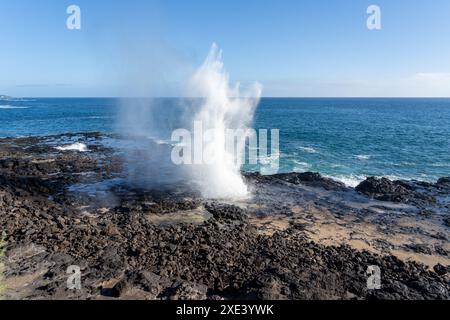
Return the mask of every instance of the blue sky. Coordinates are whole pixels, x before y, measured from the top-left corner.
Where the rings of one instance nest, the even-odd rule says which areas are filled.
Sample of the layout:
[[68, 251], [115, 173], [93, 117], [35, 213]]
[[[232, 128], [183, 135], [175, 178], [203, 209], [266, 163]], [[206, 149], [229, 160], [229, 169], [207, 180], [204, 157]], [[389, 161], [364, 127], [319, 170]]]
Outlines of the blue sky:
[[[239, 81], [244, 85], [258, 80], [264, 87], [263, 96], [450, 96], [450, 1], [446, 0], [345, 0], [225, 0], [221, 1], [201, 0], [162, 0], [158, 1], [86, 0], [1, 0], [0, 8], [0, 92], [16, 96], [181, 96], [184, 82], [206, 56], [212, 43], [216, 42], [222, 48], [225, 65], [232, 81]], [[366, 28], [366, 8], [372, 4], [380, 5], [382, 15], [382, 30], [371, 31]], [[67, 30], [66, 25], [66, 9], [71, 3], [81, 7], [81, 30]]]

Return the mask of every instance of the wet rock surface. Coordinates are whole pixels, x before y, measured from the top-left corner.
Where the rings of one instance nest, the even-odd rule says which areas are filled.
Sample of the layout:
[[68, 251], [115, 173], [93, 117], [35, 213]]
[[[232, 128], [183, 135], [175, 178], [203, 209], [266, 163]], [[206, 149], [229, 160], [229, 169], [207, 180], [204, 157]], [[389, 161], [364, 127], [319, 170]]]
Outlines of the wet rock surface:
[[258, 173], [252, 173], [246, 175], [248, 178], [258, 182], [268, 182], [276, 180], [281, 180], [293, 184], [301, 184], [309, 186], [316, 187], [324, 188], [325, 190], [329, 190], [344, 191], [349, 189], [342, 183], [322, 176], [318, 173], [312, 172], [306, 172], [302, 173], [287, 173], [277, 174], [269, 176], [264, 176]]
[[[429, 204], [433, 204], [437, 201], [435, 196], [426, 191], [418, 191], [426, 187], [432, 187], [434, 185], [420, 182], [402, 181], [391, 181], [386, 178], [381, 178], [369, 177], [358, 185], [355, 190], [378, 200], [415, 204], [421, 206], [425, 206]], [[444, 184], [437, 182], [436, 186], [440, 186]]]
[[[448, 180], [442, 179], [435, 184], [415, 183], [368, 179], [355, 189], [361, 193], [381, 201], [375, 203], [342, 184], [314, 173], [297, 173], [266, 176], [247, 174], [246, 179], [255, 195], [250, 201], [232, 203], [224, 201], [202, 199], [197, 192], [188, 189], [166, 190], [146, 190], [120, 182], [103, 187], [97, 183], [121, 181], [123, 169], [121, 155], [102, 143], [102, 139], [111, 138], [95, 133], [36, 138], [0, 139], [0, 230], [6, 235], [7, 251], [5, 277], [7, 298], [46, 299], [70, 298], [83, 299], [450, 299], [448, 264], [436, 263], [432, 269], [417, 261], [399, 258], [389, 253], [395, 245], [386, 239], [374, 238], [367, 248], [381, 248], [387, 252], [382, 255], [347, 243], [327, 243], [314, 236], [331, 226], [329, 217], [321, 224], [319, 217], [326, 214], [337, 220], [333, 227], [361, 225], [365, 227], [366, 219], [377, 217], [369, 226], [379, 233], [396, 233], [388, 228], [398, 216], [414, 215], [423, 222], [438, 221], [443, 229], [418, 230], [402, 221], [401, 230], [422, 236], [436, 242], [398, 244], [404, 251], [445, 260], [448, 253], [448, 203], [439, 201], [440, 196], [450, 195]], [[73, 264], [81, 268], [81, 290], [68, 290], [66, 269]], [[89, 152], [57, 151], [53, 142], [74, 141], [86, 142]], [[381, 269], [381, 290], [369, 290], [367, 268], [373, 264]], [[275, 228], [269, 232], [261, 232], [267, 225], [266, 220]], [[387, 204], [382, 201], [405, 203], [412, 207]], [[425, 205], [429, 215], [419, 215]], [[178, 215], [189, 218], [179, 222]], [[95, 188], [77, 188], [73, 186], [91, 186]]]

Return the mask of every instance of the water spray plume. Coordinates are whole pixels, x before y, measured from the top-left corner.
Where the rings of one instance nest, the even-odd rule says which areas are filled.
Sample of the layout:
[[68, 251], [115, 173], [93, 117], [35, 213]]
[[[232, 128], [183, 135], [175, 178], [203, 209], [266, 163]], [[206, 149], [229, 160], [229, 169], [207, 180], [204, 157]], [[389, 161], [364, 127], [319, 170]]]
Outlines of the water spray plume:
[[[124, 99], [118, 124], [120, 129], [127, 138], [127, 143], [122, 147], [126, 162], [125, 166], [129, 183], [147, 188], [176, 187], [182, 185], [188, 185], [200, 192], [205, 198], [242, 198], [249, 194], [240, 171], [245, 149], [245, 136], [239, 134], [232, 139], [238, 139], [231, 149], [227, 148], [228, 130], [244, 132], [249, 129], [261, 94], [261, 86], [256, 83], [243, 92], [238, 84], [230, 85], [229, 77], [224, 68], [221, 52], [214, 43], [205, 61], [194, 73], [185, 86], [185, 96], [195, 98], [177, 99]], [[191, 133], [194, 132], [192, 139], [194, 148], [181, 153], [194, 160], [181, 163], [174, 161], [172, 155], [177, 147], [184, 148], [182, 143], [173, 138], [178, 129], [189, 133], [188, 141], [191, 141]], [[214, 161], [208, 161], [211, 154]]]
[[248, 191], [240, 171], [242, 155], [245, 150], [245, 144], [237, 142], [237, 152], [231, 152], [226, 146], [226, 133], [227, 129], [236, 130], [245, 130], [249, 129], [255, 110], [260, 98], [262, 89], [260, 84], [255, 83], [248, 90], [241, 92], [239, 82], [235, 86], [230, 86], [229, 77], [224, 68], [222, 57], [222, 53], [214, 43], [202, 66], [195, 72], [188, 85], [189, 95], [201, 98], [201, 106], [194, 118], [195, 123], [201, 123], [203, 132], [214, 130], [214, 135], [201, 140], [204, 158], [206, 152], [212, 152], [215, 160], [209, 164], [202, 163], [201, 165], [193, 166], [193, 174], [200, 186], [200, 190], [205, 197], [212, 198], [238, 198], [248, 196]]

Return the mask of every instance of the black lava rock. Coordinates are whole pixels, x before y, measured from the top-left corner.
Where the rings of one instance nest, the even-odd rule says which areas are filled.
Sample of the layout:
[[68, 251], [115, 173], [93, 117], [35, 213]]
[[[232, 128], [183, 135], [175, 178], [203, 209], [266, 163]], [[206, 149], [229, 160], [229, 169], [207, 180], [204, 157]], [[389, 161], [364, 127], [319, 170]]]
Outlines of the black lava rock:
[[402, 181], [392, 181], [386, 178], [381, 178], [369, 177], [358, 185], [355, 190], [377, 200], [384, 201], [388, 201], [405, 203], [424, 204], [436, 202], [436, 198], [431, 195], [418, 192], [412, 189], [410, 185]]

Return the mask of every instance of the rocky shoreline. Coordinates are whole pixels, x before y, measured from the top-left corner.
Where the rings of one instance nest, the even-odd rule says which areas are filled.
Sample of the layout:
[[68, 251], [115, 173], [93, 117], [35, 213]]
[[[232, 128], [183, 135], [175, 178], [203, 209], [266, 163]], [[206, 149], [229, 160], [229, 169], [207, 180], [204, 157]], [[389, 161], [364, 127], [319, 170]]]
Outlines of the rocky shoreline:
[[[354, 189], [315, 173], [290, 173], [265, 176], [254, 173], [244, 175], [254, 197], [235, 202], [203, 199], [197, 192], [182, 187], [172, 190], [147, 190], [124, 183], [107, 183], [123, 179], [123, 157], [104, 141], [116, 137], [95, 133], [84, 133], [44, 137], [12, 138], [0, 139], [0, 231], [5, 234], [6, 249], [3, 296], [7, 299], [310, 299], [450, 299], [449, 275], [450, 255], [449, 237], [450, 219], [450, 178], [443, 178], [435, 183], [368, 178]], [[67, 289], [67, 268], [73, 264], [81, 268], [81, 290]], [[378, 266], [381, 271], [381, 290], [367, 288], [368, 266]], [[60, 150], [57, 146], [75, 142], [84, 143], [90, 151]]]

